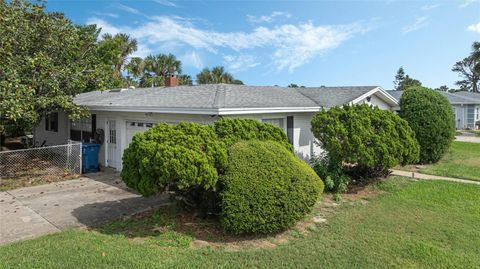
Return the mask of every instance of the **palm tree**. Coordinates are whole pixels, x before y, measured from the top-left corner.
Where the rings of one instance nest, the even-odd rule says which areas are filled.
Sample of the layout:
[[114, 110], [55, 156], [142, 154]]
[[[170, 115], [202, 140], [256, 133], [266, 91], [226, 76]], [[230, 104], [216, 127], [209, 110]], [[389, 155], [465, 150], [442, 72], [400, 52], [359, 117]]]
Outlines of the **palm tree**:
[[182, 85], [187, 85], [191, 86], [193, 83], [193, 81], [190, 75], [180, 75], [179, 78], [179, 84]]
[[114, 36], [107, 34], [103, 35], [103, 39], [100, 43], [103, 50], [108, 52], [109, 60], [113, 66], [113, 74], [114, 78], [121, 78], [122, 76], [121, 72], [128, 57], [130, 55], [137, 50], [137, 41], [126, 34], [122, 33], [119, 33]]
[[197, 79], [197, 83], [200, 84], [207, 84], [212, 83], [212, 76], [209, 69], [208, 68], [204, 68], [201, 72], [196, 75]]
[[129, 74], [131, 74], [133, 77], [138, 79], [142, 77], [142, 76], [145, 71], [145, 62], [142, 58], [138, 57], [133, 57], [125, 67], [125, 68]]
[[234, 78], [231, 74], [225, 71], [224, 67], [220, 66], [215, 66], [217, 67], [213, 67], [211, 71], [207, 68], [203, 69], [198, 75], [197, 73], [197, 83], [200, 84], [216, 84], [220, 83], [231, 84], [243, 84], [243, 82]]

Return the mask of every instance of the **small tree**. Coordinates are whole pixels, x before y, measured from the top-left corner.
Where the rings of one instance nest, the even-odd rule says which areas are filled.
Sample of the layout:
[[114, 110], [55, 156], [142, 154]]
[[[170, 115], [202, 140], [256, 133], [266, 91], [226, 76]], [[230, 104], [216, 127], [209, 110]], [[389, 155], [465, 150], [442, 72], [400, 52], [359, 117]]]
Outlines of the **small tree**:
[[0, 1], [0, 132], [1, 136], [9, 126], [28, 131], [39, 122], [42, 116], [60, 110], [67, 111], [71, 119], [77, 119], [86, 115], [86, 111], [77, 106], [73, 103], [72, 96], [82, 92], [107, 88], [118, 83], [118, 79], [114, 78], [112, 66], [104, 62], [103, 51], [98, 50], [98, 38], [99, 30], [93, 25], [83, 26], [75, 25], [61, 13], [55, 12], [48, 12], [45, 5], [42, 1], [35, 3], [23, 0]]
[[480, 92], [479, 88], [480, 80], [480, 42], [474, 42], [472, 46], [472, 51], [470, 55], [461, 61], [456, 62], [451, 71], [457, 72], [464, 79], [456, 82], [456, 83], [462, 90], [466, 90], [474, 92]]
[[406, 75], [403, 67], [400, 67], [397, 72], [394, 83], [394, 89], [397, 90], [402, 91], [412, 87], [420, 86], [422, 85], [420, 81], [411, 77], [408, 75]]
[[319, 141], [321, 145], [328, 153], [328, 157], [333, 168], [346, 163], [348, 167], [362, 171], [370, 171], [371, 176], [383, 174], [390, 168], [398, 164], [405, 165], [418, 161], [419, 153], [419, 147], [414, 133], [407, 122], [392, 112], [364, 104], [362, 105], [346, 105], [342, 107], [334, 107], [327, 111], [323, 110], [315, 115], [312, 120], [312, 132]]
[[403, 67], [401, 66], [398, 70], [396, 76], [395, 74], [395, 79], [393, 83], [394, 83], [394, 89], [397, 90], [401, 90], [400, 87], [400, 86], [402, 82], [405, 78], [405, 73]]
[[434, 163], [438, 161], [448, 149], [455, 136], [455, 123], [454, 116], [451, 105], [447, 99], [439, 93], [430, 89], [422, 87], [416, 87], [410, 89], [403, 94], [400, 101], [401, 109], [400, 117], [404, 118], [415, 132], [418, 141], [420, 145], [420, 163]]

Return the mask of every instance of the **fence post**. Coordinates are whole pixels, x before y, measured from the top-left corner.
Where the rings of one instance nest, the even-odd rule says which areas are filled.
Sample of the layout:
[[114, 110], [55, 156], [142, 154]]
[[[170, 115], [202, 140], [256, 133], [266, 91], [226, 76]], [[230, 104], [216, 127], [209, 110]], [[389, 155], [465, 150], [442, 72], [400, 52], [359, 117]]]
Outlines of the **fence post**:
[[67, 148], [67, 162], [66, 164], [67, 168], [66, 168], [69, 173], [73, 172], [72, 171], [70, 165], [71, 149], [72, 144], [70, 143], [66, 144], [68, 145]]

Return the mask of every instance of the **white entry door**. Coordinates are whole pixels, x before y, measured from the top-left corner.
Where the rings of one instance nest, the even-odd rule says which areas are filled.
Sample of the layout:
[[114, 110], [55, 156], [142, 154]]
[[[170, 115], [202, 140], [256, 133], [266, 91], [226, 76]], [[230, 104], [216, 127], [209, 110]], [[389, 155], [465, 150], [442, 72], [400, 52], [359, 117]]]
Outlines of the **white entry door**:
[[108, 167], [117, 168], [117, 160], [118, 156], [117, 151], [117, 136], [116, 121], [114, 120], [107, 120], [107, 165]]

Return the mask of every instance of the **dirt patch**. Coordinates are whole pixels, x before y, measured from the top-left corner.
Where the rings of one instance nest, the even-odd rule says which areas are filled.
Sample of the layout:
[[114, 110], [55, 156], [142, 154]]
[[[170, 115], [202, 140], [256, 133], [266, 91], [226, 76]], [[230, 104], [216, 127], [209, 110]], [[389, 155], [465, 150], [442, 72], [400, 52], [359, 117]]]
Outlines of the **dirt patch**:
[[[375, 188], [369, 187], [358, 187], [343, 195], [341, 201], [334, 200], [334, 196], [328, 193], [324, 194], [312, 213], [303, 220], [298, 222], [292, 229], [276, 234], [261, 236], [246, 235], [242, 236], [236, 236], [226, 233], [221, 226], [217, 217], [201, 217], [199, 213], [194, 210], [172, 205], [153, 211], [148, 211], [99, 227], [91, 227], [90, 229], [109, 234], [121, 234], [136, 242], [150, 242], [152, 237], [156, 240], [164, 240], [165, 234], [174, 234], [168, 240], [182, 242], [189, 239], [189, 247], [200, 248], [208, 247], [225, 249], [229, 251], [237, 251], [248, 248], [270, 249], [282, 244], [286, 244], [294, 238], [308, 236], [312, 232], [317, 230], [327, 223], [329, 219], [341, 210], [342, 204], [367, 204], [369, 199], [383, 192]], [[161, 241], [158, 245], [163, 245]]]

